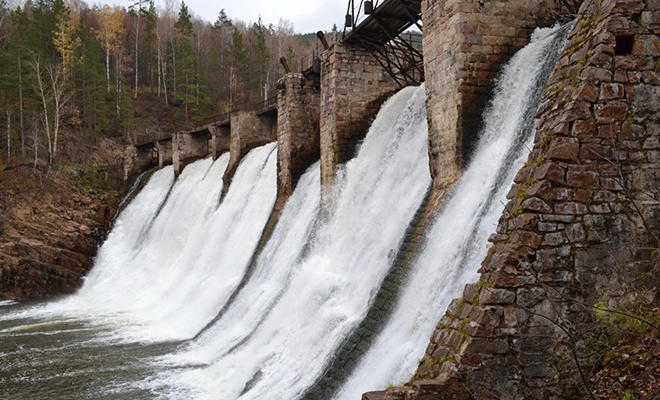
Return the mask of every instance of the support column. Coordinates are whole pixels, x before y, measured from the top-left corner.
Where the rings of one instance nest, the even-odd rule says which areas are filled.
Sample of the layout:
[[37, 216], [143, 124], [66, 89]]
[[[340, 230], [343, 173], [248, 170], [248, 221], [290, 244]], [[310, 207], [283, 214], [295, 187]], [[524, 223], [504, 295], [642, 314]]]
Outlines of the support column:
[[277, 136], [278, 146], [278, 201], [289, 197], [294, 189], [300, 177], [308, 167], [320, 157], [319, 123], [320, 115], [320, 91], [318, 85], [299, 73], [289, 73], [279, 80], [278, 101]]
[[206, 157], [209, 154], [208, 149], [208, 131], [203, 131], [195, 134], [187, 132], [178, 132], [173, 135], [172, 152], [172, 161], [176, 176], [178, 176], [185, 166], [196, 160]]
[[124, 152], [124, 180], [126, 181], [151, 167], [154, 163], [154, 158], [155, 149], [153, 144], [141, 145], [143, 146], [128, 145]]
[[257, 116], [254, 112], [239, 112], [232, 114], [231, 119], [230, 157], [229, 164], [223, 177], [224, 187], [226, 191], [229, 186], [234, 174], [243, 156], [252, 149], [276, 140], [277, 136], [277, 122], [275, 118]]
[[173, 147], [172, 140], [164, 140], [156, 141], [156, 145], [155, 147], [158, 154], [158, 167], [161, 168], [166, 165], [173, 164]]
[[397, 90], [398, 86], [383, 69], [370, 52], [358, 46], [350, 46], [336, 43], [321, 55], [321, 102], [320, 121], [321, 181], [324, 189], [329, 189], [334, 183], [337, 165], [345, 162], [353, 157], [355, 148], [359, 142], [366, 134], [369, 124], [369, 119], [375, 115], [383, 102]]
[[214, 161], [219, 157], [219, 155], [229, 150], [230, 146], [230, 140], [231, 135], [230, 128], [225, 126], [219, 127], [213, 126], [209, 126], [208, 128], [211, 134], [211, 137], [209, 145], [209, 153], [211, 154]]
[[422, 18], [424, 22], [423, 40], [429, 134], [430, 167], [435, 189], [442, 189], [457, 179], [463, 166], [468, 161], [483, 124], [482, 117], [483, 111], [492, 96], [494, 79], [503, 65], [518, 50], [527, 44], [532, 30], [538, 26], [550, 26], [561, 13], [571, 12], [555, 1], [527, 0], [463, 0], [458, 4], [452, 1], [440, 2], [433, 0], [422, 0]]

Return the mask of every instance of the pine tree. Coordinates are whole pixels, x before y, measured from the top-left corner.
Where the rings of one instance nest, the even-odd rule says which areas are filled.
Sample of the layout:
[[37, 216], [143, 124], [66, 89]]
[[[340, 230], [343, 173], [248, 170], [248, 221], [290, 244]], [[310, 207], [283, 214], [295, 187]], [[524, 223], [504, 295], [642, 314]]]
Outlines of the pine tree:
[[174, 26], [177, 32], [177, 49], [179, 63], [178, 67], [179, 71], [178, 75], [179, 81], [177, 85], [179, 89], [178, 95], [178, 99], [184, 107], [184, 118], [186, 121], [190, 119], [190, 106], [196, 103], [195, 92], [196, 81], [195, 80], [195, 58], [193, 54], [192, 47], [193, 26], [188, 8], [182, 1], [179, 13], [179, 17]]
[[[269, 31], [263, 24], [261, 18], [259, 18], [258, 22], [254, 24], [252, 28], [255, 34], [255, 42], [252, 48], [254, 71], [255, 74], [252, 78], [254, 85], [258, 88], [256, 93], [260, 93], [263, 90], [264, 95], [262, 100], [267, 100], [267, 94], [268, 88], [270, 56], [266, 44], [266, 37]], [[257, 96], [258, 99], [261, 96]]]

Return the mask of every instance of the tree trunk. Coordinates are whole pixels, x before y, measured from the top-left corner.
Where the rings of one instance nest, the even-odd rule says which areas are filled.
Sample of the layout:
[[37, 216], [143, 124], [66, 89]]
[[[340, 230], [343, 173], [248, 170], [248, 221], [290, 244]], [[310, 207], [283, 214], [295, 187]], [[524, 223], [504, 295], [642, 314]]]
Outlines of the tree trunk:
[[109, 65], [110, 59], [110, 52], [109, 45], [106, 45], [105, 56], [106, 54], [106, 70], [107, 88], [107, 92], [110, 93], [110, 63]]
[[134, 98], [137, 98], [138, 92], [138, 53], [139, 35], [140, 17], [142, 0], [138, 0], [138, 6], [136, 26], [135, 47], [135, 87]]
[[6, 112], [7, 120], [7, 164], [11, 164], [11, 112], [8, 108]]
[[171, 43], [172, 49], [173, 63], [172, 67], [173, 79], [173, 95], [176, 99], [177, 94], [176, 75], [176, 49], [174, 45], [174, 42]]
[[21, 141], [21, 158], [25, 160], [26, 154], [26, 145], [24, 123], [24, 106], [23, 97], [22, 74], [22, 68], [20, 47], [19, 45], [18, 62], [18, 71], [19, 93], [19, 118]]
[[[43, 81], [40, 60], [35, 59], [32, 64], [36, 74], [37, 80], [37, 90], [40, 96], [42, 102], [43, 108], [44, 122], [44, 126], [47, 138], [47, 146], [49, 157], [49, 163], [53, 163], [53, 156], [51, 139], [50, 128], [50, 123], [47, 104], [47, 99]], [[36, 158], [35, 160], [35, 166], [36, 164]]]
[[161, 78], [163, 72], [162, 63], [162, 58], [160, 40], [158, 40], [157, 64], [158, 72], [158, 85], [157, 96], [160, 97], [161, 93], [161, 87], [162, 83]]

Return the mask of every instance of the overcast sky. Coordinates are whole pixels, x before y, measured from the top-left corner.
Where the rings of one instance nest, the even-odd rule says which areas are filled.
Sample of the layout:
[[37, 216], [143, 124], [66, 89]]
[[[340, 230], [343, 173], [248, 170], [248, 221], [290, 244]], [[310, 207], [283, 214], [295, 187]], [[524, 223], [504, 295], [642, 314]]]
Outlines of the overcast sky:
[[[219, 1], [207, 0], [184, 0], [190, 11], [195, 15], [210, 22], [215, 22], [220, 10], [224, 8], [229, 18], [241, 20], [248, 23], [257, 21], [260, 15], [265, 25], [273, 24], [277, 26], [280, 19], [290, 20], [293, 24], [294, 30], [298, 33], [308, 33], [320, 30], [330, 30], [334, 24], [341, 28], [348, 5], [348, 0], [223, 0]], [[110, 4], [128, 7], [135, 0], [105, 0]], [[156, 7], [164, 7], [166, 0], [156, 0]], [[88, 1], [88, 4], [100, 2], [96, 1]]]

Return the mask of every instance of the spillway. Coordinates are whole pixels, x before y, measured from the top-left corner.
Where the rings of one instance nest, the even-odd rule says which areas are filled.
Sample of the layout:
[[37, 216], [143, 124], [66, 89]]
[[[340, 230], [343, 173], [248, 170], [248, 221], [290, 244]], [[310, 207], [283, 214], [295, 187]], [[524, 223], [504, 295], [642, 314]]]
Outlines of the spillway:
[[411, 377], [437, 323], [452, 299], [459, 296], [465, 284], [478, 280], [478, 269], [487, 252], [489, 235], [494, 232], [506, 201], [506, 195], [517, 172], [522, 166], [533, 144], [534, 132], [534, 115], [540, 102], [542, 90], [565, 42], [566, 27], [540, 29], [535, 32], [529, 45], [517, 53], [502, 72], [495, 89], [495, 95], [485, 116], [485, 126], [471, 162], [454, 189], [447, 197], [428, 233], [424, 248], [412, 267], [393, 315], [354, 373], [335, 397], [337, 399], [359, 399], [362, 393], [395, 384], [403, 384]]
[[[382, 106], [355, 158], [340, 167], [334, 188], [322, 194], [318, 162], [305, 172], [280, 215], [271, 236], [261, 249], [257, 247], [276, 200], [276, 145], [272, 143], [253, 150], [244, 157], [224, 197], [222, 179], [230, 157], [226, 153], [216, 161], [200, 160], [186, 167], [176, 181], [171, 166], [156, 172], [121, 213], [83, 286], [75, 295], [44, 303], [0, 302], [0, 385], [10, 398], [57, 399], [297, 399], [306, 394], [327, 372], [334, 356], [364, 319], [395, 260], [406, 233], [431, 184], [428, 166], [426, 115], [424, 87], [402, 89]], [[469, 168], [445, 200], [426, 236], [427, 242], [398, 289], [400, 295], [374, 342], [358, 363], [325, 398], [358, 399], [362, 393], [409, 379], [434, 327], [450, 300], [462, 291], [463, 284], [473, 280], [486, 251], [487, 236], [494, 231], [509, 186], [532, 144], [534, 115], [544, 81], [561, 46], [553, 30], [539, 30], [531, 44], [515, 56], [498, 82], [497, 93], [486, 115], [486, 126]]]

